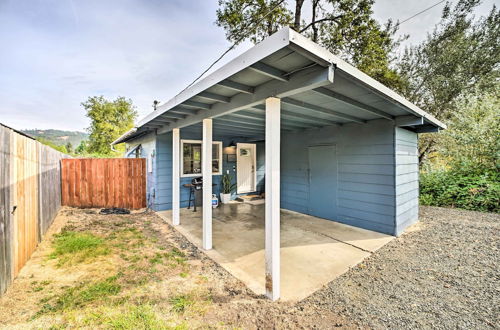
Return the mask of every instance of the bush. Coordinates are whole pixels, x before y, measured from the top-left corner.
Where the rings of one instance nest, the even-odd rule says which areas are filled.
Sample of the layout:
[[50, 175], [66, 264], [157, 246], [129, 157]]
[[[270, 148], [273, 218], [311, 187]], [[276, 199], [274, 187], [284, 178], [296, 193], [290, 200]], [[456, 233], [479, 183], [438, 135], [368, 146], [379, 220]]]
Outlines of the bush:
[[500, 174], [496, 171], [485, 171], [479, 172], [469, 171], [446, 170], [448, 171], [438, 171], [426, 173], [422, 173], [420, 177], [420, 203], [424, 205], [457, 207], [469, 210], [495, 212], [500, 213]]

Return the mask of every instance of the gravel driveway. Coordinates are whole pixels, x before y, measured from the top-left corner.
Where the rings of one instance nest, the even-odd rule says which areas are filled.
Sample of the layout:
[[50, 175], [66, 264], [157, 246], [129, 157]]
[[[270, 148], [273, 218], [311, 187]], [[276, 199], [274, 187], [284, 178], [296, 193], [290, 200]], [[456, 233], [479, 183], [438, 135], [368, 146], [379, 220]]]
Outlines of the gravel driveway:
[[305, 305], [313, 304], [317, 306], [318, 312], [325, 311], [338, 313], [374, 328], [466, 328], [471, 329], [499, 327], [500, 286], [498, 270], [500, 215], [434, 207], [421, 207], [420, 221], [412, 230], [390, 243], [359, 265], [301, 303]]

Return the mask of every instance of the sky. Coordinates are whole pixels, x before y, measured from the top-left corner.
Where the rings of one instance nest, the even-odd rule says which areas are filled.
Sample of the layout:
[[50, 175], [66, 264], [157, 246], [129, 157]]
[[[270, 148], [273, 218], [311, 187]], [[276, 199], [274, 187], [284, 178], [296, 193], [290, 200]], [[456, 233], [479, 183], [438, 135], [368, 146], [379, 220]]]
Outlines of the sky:
[[[81, 104], [90, 96], [102, 95], [110, 100], [122, 95], [131, 99], [136, 107], [140, 119], [151, 111], [153, 99], [166, 102], [180, 91], [195, 78], [230, 45], [225, 39], [224, 31], [214, 24], [218, 0], [0, 0], [0, 123], [19, 129], [41, 129], [84, 130], [90, 123]], [[375, 18], [382, 22], [390, 18], [401, 21], [434, 4], [439, 0], [377, 0], [374, 7]], [[400, 33], [411, 35], [405, 45], [421, 42], [439, 20], [444, 3], [401, 25]], [[225, 57], [215, 68], [219, 67], [251, 47], [247, 41], [239, 46]], [[485, 0], [477, 14], [486, 14], [496, 0]]]

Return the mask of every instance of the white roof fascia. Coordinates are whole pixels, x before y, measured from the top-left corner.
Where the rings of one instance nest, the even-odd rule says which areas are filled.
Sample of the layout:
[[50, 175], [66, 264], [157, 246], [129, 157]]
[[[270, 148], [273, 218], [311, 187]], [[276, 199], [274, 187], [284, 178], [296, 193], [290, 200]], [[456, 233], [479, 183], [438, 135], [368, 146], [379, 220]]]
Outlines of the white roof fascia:
[[281, 49], [289, 45], [289, 29], [286, 28], [279, 31], [234, 59], [186, 90], [177, 95], [173, 98], [160, 106], [154, 111], [141, 120], [137, 126], [139, 127], [161, 115], [170, 109], [184, 102], [192, 97], [226, 79]]
[[416, 115], [424, 118], [428, 121], [445, 130], [446, 125], [434, 117], [384, 85], [369, 76], [331, 53], [329, 51], [293, 30], [289, 29], [290, 38], [290, 42], [299, 47], [293, 47], [297, 50], [303, 49], [305, 51], [312, 54], [328, 63], [333, 63], [337, 68], [358, 80], [360, 82], [364, 85], [395, 102], [412, 111]]

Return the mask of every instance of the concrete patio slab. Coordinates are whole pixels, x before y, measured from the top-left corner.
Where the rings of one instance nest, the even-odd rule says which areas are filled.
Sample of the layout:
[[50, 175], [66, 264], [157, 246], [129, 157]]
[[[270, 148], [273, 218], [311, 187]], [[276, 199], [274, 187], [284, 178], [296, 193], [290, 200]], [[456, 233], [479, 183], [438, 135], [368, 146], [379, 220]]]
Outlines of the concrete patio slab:
[[[281, 210], [281, 300], [290, 301], [301, 300], [353, 267], [392, 239], [390, 236], [286, 210]], [[257, 294], [264, 294], [264, 241], [265, 237], [264, 224], [264, 205], [254, 205], [246, 203], [233, 203], [222, 205], [213, 211], [213, 250], [203, 251], [211, 258], [244, 283]], [[202, 249], [202, 226], [201, 209], [196, 212], [186, 209], [181, 209], [181, 224], [175, 228], [197, 247]], [[157, 214], [171, 224], [171, 211], [162, 211]]]

